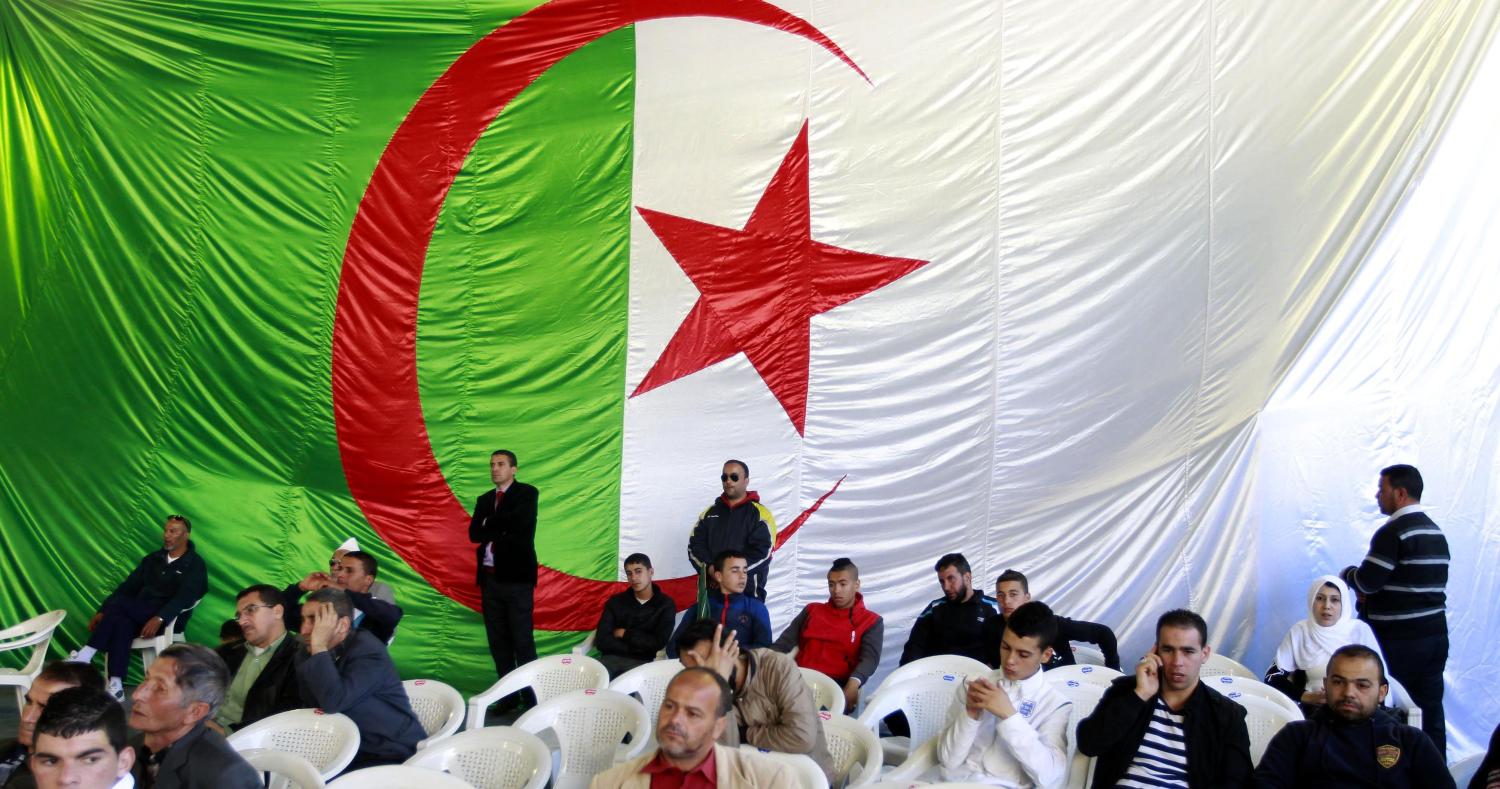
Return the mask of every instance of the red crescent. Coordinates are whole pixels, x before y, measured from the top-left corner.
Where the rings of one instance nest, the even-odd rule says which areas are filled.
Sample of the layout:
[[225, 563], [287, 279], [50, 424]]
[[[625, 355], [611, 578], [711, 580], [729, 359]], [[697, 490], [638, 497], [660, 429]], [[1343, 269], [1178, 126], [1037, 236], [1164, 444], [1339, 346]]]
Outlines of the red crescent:
[[[449, 189], [478, 138], [510, 101], [558, 61], [596, 39], [631, 24], [652, 19], [698, 16], [722, 17], [780, 30], [814, 42], [869, 80], [838, 46], [811, 24], [761, 0], [551, 0], [497, 28], [458, 58], [424, 93], [396, 131], [376, 166], [354, 218], [342, 266], [332, 341], [332, 395], [340, 452], [350, 492], [377, 533], [437, 590], [471, 608], [479, 608], [473, 545], [467, 541], [468, 512], [447, 483], [432, 450], [420, 400], [416, 369], [416, 337], [419, 290], [428, 246]], [[575, 630], [591, 628], [604, 601], [620, 584], [577, 577], [543, 566], [540, 574], [534, 624], [540, 630]], [[665, 582], [680, 606], [692, 601], [692, 578]], [[820, 505], [827, 494], [795, 521], [788, 534]]]

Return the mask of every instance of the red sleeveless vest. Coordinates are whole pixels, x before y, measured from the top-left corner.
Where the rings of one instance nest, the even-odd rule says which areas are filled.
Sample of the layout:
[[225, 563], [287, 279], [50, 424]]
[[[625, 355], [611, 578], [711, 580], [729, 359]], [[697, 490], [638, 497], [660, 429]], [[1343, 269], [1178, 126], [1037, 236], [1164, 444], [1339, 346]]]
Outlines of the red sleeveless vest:
[[850, 609], [840, 610], [826, 602], [809, 604], [807, 621], [799, 637], [799, 648], [796, 660], [798, 665], [821, 671], [841, 684], [846, 683], [857, 664], [863, 635], [878, 619], [877, 615], [867, 610], [864, 605], [862, 595], [858, 594]]

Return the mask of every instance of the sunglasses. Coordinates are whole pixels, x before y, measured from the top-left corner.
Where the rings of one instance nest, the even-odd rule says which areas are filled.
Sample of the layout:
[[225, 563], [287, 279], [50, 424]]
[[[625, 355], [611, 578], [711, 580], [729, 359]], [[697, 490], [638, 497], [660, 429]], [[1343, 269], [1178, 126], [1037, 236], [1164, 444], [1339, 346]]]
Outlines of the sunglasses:
[[730, 481], [737, 482], [741, 480], [740, 474], [737, 473], [721, 474], [721, 482]]

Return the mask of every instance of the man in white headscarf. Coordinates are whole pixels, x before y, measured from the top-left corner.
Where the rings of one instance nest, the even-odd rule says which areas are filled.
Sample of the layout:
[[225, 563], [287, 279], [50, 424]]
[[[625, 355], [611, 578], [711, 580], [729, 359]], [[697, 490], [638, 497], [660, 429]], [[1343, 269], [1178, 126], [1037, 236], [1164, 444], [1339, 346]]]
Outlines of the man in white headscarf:
[[1330, 656], [1340, 647], [1350, 644], [1362, 644], [1380, 653], [1378, 641], [1368, 624], [1355, 618], [1353, 601], [1346, 584], [1335, 575], [1325, 575], [1315, 579], [1307, 593], [1307, 617], [1295, 623], [1280, 643], [1273, 664], [1265, 674], [1265, 681], [1301, 704], [1307, 712], [1324, 706], [1325, 698], [1322, 686], [1322, 676]]

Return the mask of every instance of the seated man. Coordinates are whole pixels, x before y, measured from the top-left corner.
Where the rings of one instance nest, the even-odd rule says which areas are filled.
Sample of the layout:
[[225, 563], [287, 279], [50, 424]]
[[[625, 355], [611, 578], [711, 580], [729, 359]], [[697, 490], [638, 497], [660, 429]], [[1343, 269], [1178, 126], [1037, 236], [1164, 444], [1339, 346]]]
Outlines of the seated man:
[[1379, 707], [1389, 689], [1381, 656], [1368, 646], [1355, 644], [1337, 648], [1328, 661], [1324, 683], [1326, 701], [1310, 720], [1295, 721], [1282, 728], [1272, 739], [1254, 773], [1255, 786], [1271, 788], [1289, 787], [1454, 787], [1454, 783], [1437, 748], [1422, 730], [1400, 723]]
[[742, 649], [726, 627], [713, 621], [700, 620], [690, 623], [678, 636], [675, 643], [683, 665], [689, 668], [700, 666], [711, 669], [728, 682], [734, 691], [732, 716], [719, 740], [721, 744], [735, 746], [744, 743], [770, 751], [808, 755], [815, 761], [832, 782], [834, 778], [833, 761], [827, 747], [820, 716], [812, 693], [795, 663], [784, 655], [769, 649]]
[[745, 649], [771, 646], [772, 639], [769, 615], [763, 602], [744, 593], [748, 581], [747, 562], [745, 555], [735, 550], [725, 550], [716, 556], [709, 569], [712, 588], [701, 613], [697, 616], [684, 616], [668, 647], [668, 656], [677, 658], [676, 645], [685, 629], [697, 619], [723, 624], [726, 630], [734, 634], [738, 643]]
[[961, 553], [949, 553], [940, 558], [934, 567], [944, 596], [930, 602], [917, 618], [903, 650], [899, 663], [903, 665], [932, 655], [947, 654], [963, 655], [984, 663], [992, 659], [985, 651], [985, 623], [992, 617], [998, 616], [994, 600], [973, 589], [971, 568]]
[[[1120, 670], [1117, 642], [1114, 632], [1106, 625], [1087, 621], [1056, 617], [1057, 635], [1051, 645], [1053, 658], [1043, 667], [1048, 669], [1077, 663], [1070, 643], [1075, 641], [1095, 644], [1103, 653], [1106, 667]], [[998, 578], [996, 584], [996, 596], [1002, 615], [986, 622], [986, 643], [990, 653], [987, 662], [995, 669], [1001, 637], [1005, 627], [1004, 620], [1020, 606], [1031, 601], [1028, 581], [1022, 573], [1008, 568]]]
[[1093, 786], [1097, 789], [1112, 787], [1177, 787], [1244, 786], [1251, 773], [1245, 708], [1198, 681], [1201, 667], [1211, 653], [1206, 641], [1207, 625], [1195, 612], [1179, 609], [1164, 614], [1157, 622], [1155, 646], [1136, 666], [1135, 673], [1115, 680], [1104, 694], [1094, 712], [1077, 725], [1077, 750], [1096, 759]]
[[594, 646], [601, 654], [600, 661], [607, 669], [611, 678], [655, 659], [657, 653], [665, 647], [672, 633], [676, 607], [674, 601], [654, 584], [650, 558], [642, 553], [633, 553], [625, 559], [624, 568], [629, 588], [612, 596], [605, 604], [595, 635]]
[[15, 741], [0, 746], [0, 787], [7, 789], [27, 789], [35, 784], [28, 763], [28, 756], [34, 744], [34, 734], [38, 720], [54, 694], [66, 689], [81, 686], [103, 692], [105, 680], [92, 665], [63, 661], [55, 661], [45, 665], [25, 693]]
[[1307, 594], [1308, 617], [1294, 623], [1279, 645], [1272, 665], [1265, 674], [1265, 682], [1286, 694], [1301, 705], [1305, 714], [1312, 715], [1326, 705], [1321, 679], [1317, 676], [1324, 671], [1333, 652], [1339, 647], [1349, 644], [1364, 644], [1379, 652], [1377, 639], [1368, 624], [1355, 618], [1353, 601], [1344, 582], [1336, 576], [1326, 575], [1314, 580]]
[[324, 588], [313, 592], [303, 605], [301, 635], [304, 648], [297, 655], [296, 672], [304, 705], [349, 716], [360, 731], [360, 747], [349, 769], [385, 764], [398, 764], [411, 757], [426, 734], [414, 712], [384, 643], [367, 630], [353, 628], [350, 596], [340, 589]]
[[392, 639], [404, 613], [402, 609], [393, 603], [376, 597], [370, 593], [379, 566], [373, 556], [360, 552], [348, 552], [339, 561], [339, 568], [332, 574], [311, 572], [300, 581], [287, 586], [282, 593], [284, 608], [284, 627], [290, 631], [301, 631], [302, 594], [326, 588], [333, 588], [345, 591], [354, 610], [353, 623], [355, 627], [369, 631], [384, 643]]
[[236, 616], [245, 635], [244, 641], [221, 648], [216, 651], [225, 662], [232, 678], [224, 700], [213, 720], [222, 732], [243, 727], [274, 714], [303, 707], [294, 669], [294, 658], [300, 644], [298, 637], [285, 629], [280, 591], [269, 585], [261, 584], [246, 588], [236, 597]]
[[133, 691], [129, 719], [130, 726], [144, 735], [136, 748], [134, 771], [137, 783], [157, 789], [214, 789], [222, 786], [234, 789], [260, 789], [263, 785], [259, 775], [226, 741], [223, 736], [206, 726], [222, 700], [230, 678], [222, 660], [208, 648], [193, 644], [175, 644], [165, 649], [149, 668], [141, 684]]
[[845, 712], [852, 714], [858, 703], [860, 688], [878, 667], [883, 643], [883, 621], [880, 616], [866, 609], [860, 589], [858, 569], [848, 558], [836, 559], [827, 575], [829, 602], [808, 604], [770, 647], [784, 654], [797, 647], [796, 663], [800, 666], [816, 670], [832, 678], [842, 686], [845, 699]]
[[[330, 557], [328, 574], [336, 578], [342, 566], [342, 559], [353, 552], [367, 557], [369, 555], [361, 552], [356, 539], [351, 537], [339, 546]], [[396, 603], [392, 587], [382, 581], [374, 580], [372, 572], [371, 582], [367, 590], [369, 594], [376, 598], [392, 604]], [[348, 588], [347, 583], [340, 588]]]
[[1044, 679], [1042, 667], [1049, 660], [1058, 620], [1042, 602], [1029, 602], [1018, 607], [1006, 619], [999, 655], [1000, 671], [989, 676], [979, 675], [960, 687], [948, 725], [939, 736], [938, 757], [945, 781], [979, 783], [1010, 787], [1063, 787], [1068, 776], [1069, 756], [1067, 725], [1072, 704]]
[[672, 786], [721, 786], [743, 789], [796, 789], [799, 785], [790, 767], [757, 754], [717, 744], [726, 730], [734, 695], [728, 683], [714, 671], [703, 667], [684, 669], [669, 682], [659, 709], [656, 731], [658, 747], [655, 751], [618, 765], [594, 777], [589, 789], [647, 789], [657, 782]]
[[207, 571], [190, 538], [191, 524], [184, 516], [171, 515], [164, 522], [162, 536], [163, 549], [145, 555], [131, 573], [104, 602], [88, 623], [91, 635], [85, 647], [69, 655], [68, 660], [89, 663], [100, 650], [107, 654], [107, 690], [119, 700], [124, 699], [123, 680], [129, 665], [132, 641], [136, 638], [152, 638], [159, 634], [165, 623], [171, 622], [203, 597], [207, 588]]
[[131, 772], [135, 759], [135, 751], [126, 746], [125, 714], [120, 704], [102, 689], [102, 680], [99, 687], [74, 687], [61, 690], [36, 723], [37, 742], [32, 764], [37, 786], [43, 789], [129, 789], [135, 784]]

